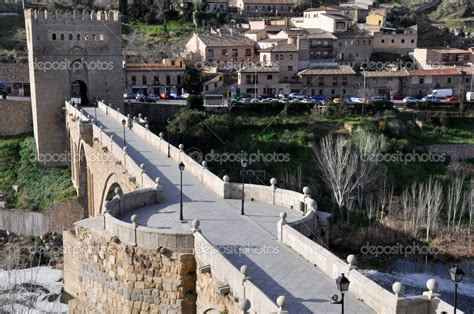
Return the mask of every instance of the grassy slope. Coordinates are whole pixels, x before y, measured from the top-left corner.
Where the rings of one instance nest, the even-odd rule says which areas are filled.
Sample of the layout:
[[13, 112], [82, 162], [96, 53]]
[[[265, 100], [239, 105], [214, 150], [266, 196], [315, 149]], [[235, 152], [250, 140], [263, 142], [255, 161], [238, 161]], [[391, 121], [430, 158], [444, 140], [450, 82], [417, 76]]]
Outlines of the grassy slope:
[[[36, 151], [33, 137], [29, 135], [21, 135], [0, 140], [0, 188], [3, 192], [10, 208], [20, 208], [37, 210], [50, 207], [54, 202], [66, 200], [75, 197], [75, 191], [70, 180], [70, 174], [66, 169], [52, 168], [42, 168], [34, 159]], [[14, 185], [19, 185], [19, 190], [17, 194], [12, 187]]]

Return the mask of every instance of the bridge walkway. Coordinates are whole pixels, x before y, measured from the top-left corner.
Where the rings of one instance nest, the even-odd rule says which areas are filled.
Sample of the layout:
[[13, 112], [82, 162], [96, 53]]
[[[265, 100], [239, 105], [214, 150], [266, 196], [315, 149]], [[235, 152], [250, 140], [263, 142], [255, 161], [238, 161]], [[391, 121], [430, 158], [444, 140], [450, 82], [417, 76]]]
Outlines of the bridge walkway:
[[[164, 193], [164, 202], [136, 210], [121, 218], [129, 223], [131, 215], [137, 214], [141, 225], [157, 228], [168, 229], [181, 228], [189, 231], [192, 219], [200, 219], [202, 234], [237, 268], [245, 264], [248, 268], [251, 281], [273, 300], [282, 295], [286, 296], [286, 308], [291, 313], [340, 313], [340, 306], [331, 304], [328, 299], [334, 294], [339, 294], [334, 281], [289, 248], [279, 242], [276, 235], [279, 213], [283, 210], [287, 212], [289, 222], [298, 217], [299, 213], [291, 210], [269, 204], [246, 201], [245, 206], [246, 216], [240, 215], [240, 201], [220, 197], [188, 173], [183, 172], [183, 184], [184, 222], [179, 222], [180, 190], [180, 174], [177, 163], [156, 149], [132, 131], [126, 129], [127, 152], [138, 164], [143, 163], [150, 177], [159, 177]], [[107, 134], [114, 134], [114, 139], [119, 145], [123, 145], [123, 126], [100, 110], [97, 110], [97, 119]], [[345, 313], [375, 313], [365, 304], [348, 293], [345, 299]], [[94, 108], [84, 108], [87, 113], [94, 117]]]

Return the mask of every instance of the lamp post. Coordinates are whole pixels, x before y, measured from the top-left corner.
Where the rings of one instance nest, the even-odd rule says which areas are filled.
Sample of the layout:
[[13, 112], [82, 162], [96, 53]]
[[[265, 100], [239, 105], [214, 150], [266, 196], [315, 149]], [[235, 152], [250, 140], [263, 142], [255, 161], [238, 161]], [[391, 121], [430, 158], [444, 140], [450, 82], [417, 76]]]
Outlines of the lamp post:
[[463, 278], [465, 273], [459, 268], [457, 264], [454, 264], [452, 268], [449, 270], [451, 279], [454, 283], [455, 287], [454, 300], [454, 314], [456, 314], [457, 308], [457, 293], [458, 283], [462, 281]]
[[122, 119], [121, 124], [122, 122], [123, 130], [123, 136], [124, 146], [126, 146], [126, 133], [125, 129], [126, 125], [126, 120], [124, 119]]
[[363, 101], [362, 112], [362, 116], [364, 113], [365, 106], [366, 100], [366, 80], [365, 69], [362, 67], [359, 68], [362, 70], [363, 76]]
[[245, 195], [244, 191], [245, 185], [245, 169], [247, 166], [247, 161], [244, 159], [241, 160], [242, 174], [242, 187], [241, 204], [241, 215], [245, 215], [244, 206], [244, 201]]
[[182, 180], [183, 172], [185, 168], [185, 166], [183, 162], [181, 162], [179, 163], [180, 177], [180, 220], [181, 222], [184, 218], [183, 217], [183, 187]]
[[341, 300], [338, 300], [338, 295], [333, 295], [331, 299], [332, 299], [332, 304], [341, 304], [341, 313], [344, 314], [344, 293], [348, 291], [349, 286], [350, 282], [344, 274], [343, 272], [336, 280], [336, 284], [338, 289], [341, 293]]

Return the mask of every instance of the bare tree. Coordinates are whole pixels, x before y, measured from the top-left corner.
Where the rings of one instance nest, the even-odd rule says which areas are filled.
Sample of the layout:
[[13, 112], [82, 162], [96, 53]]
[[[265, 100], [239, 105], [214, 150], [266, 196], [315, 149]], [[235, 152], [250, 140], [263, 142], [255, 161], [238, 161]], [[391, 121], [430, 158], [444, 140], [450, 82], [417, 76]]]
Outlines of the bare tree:
[[373, 194], [369, 194], [365, 201], [366, 203], [366, 211], [367, 217], [369, 221], [369, 228], [372, 220], [376, 214], [378, 207], [377, 199]]
[[435, 229], [439, 216], [440, 211], [443, 205], [443, 189], [442, 185], [439, 181], [434, 179], [430, 177], [427, 183], [422, 186], [424, 199], [424, 206], [426, 206], [426, 221], [425, 219], [426, 227], [426, 241], [429, 241], [431, 232]]
[[385, 213], [389, 214], [389, 211], [390, 207], [393, 197], [393, 185], [389, 183], [386, 177], [384, 177], [383, 181], [378, 193], [377, 192], [378, 199], [378, 203], [380, 207], [381, 219], [382, 219]]
[[448, 215], [447, 224], [449, 230], [450, 226], [454, 227], [456, 219], [457, 213], [461, 206], [462, 197], [463, 193], [463, 184], [466, 177], [462, 174], [460, 175], [456, 175], [448, 186], [447, 193], [447, 197], [446, 202]]
[[380, 142], [379, 137], [370, 132], [360, 128], [354, 133], [353, 142], [355, 147], [358, 151], [359, 159], [357, 171], [358, 182], [357, 189], [357, 199], [359, 207], [362, 208], [364, 202], [364, 198], [373, 183], [376, 182], [380, 174], [376, 166], [377, 166], [373, 160], [380, 152]]
[[358, 158], [357, 153], [352, 148], [352, 144], [350, 140], [346, 139], [342, 136], [333, 137], [333, 135], [326, 135], [321, 141], [319, 149], [314, 149], [319, 167], [323, 174], [323, 179], [329, 186], [332, 192], [333, 198], [338, 207], [341, 217], [343, 217], [345, 207], [351, 195], [358, 186], [359, 181], [356, 175], [358, 166]]

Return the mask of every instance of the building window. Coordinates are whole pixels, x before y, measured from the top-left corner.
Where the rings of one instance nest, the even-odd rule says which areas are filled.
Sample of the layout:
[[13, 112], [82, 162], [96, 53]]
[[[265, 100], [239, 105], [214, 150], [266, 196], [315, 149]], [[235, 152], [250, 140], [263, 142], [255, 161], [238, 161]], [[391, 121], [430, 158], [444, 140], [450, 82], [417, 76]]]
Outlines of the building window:
[[451, 77], [449, 77], [448, 76], [447, 81], [448, 84], [452, 83], [452, 81]]
[[383, 39], [382, 38], [381, 43], [385, 43], [385, 40]]
[[132, 85], [136, 85], [136, 76], [131, 76]]
[[223, 56], [227, 57], [228, 56], [228, 52], [227, 49], [222, 49], [221, 54]]
[[323, 78], [322, 76], [318, 78], [318, 84], [319, 86], [323, 86], [324, 84], [324, 76]]
[[177, 75], [177, 85], [181, 85], [181, 75]]
[[171, 78], [168, 74], [166, 77], [166, 85], [171, 85]]
[[144, 74], [142, 77], [142, 79], [143, 85], [147, 85], [147, 78]]
[[71, 34], [69, 34], [68, 38], [70, 41], [73, 40], [73, 35]]
[[279, 60], [279, 57], [277, 53], [275, 56], [275, 60]]
[[246, 48], [245, 52], [245, 56], [249, 57], [250, 55], [251, 57], [251, 49], [250, 48]]
[[404, 44], [405, 43], [405, 39], [401, 39], [401, 43]]
[[332, 96], [333, 95], [335, 95], [335, 90], [333, 88], [331, 91]]
[[289, 56], [289, 60], [293, 60], [293, 55], [291, 53]]
[[159, 76], [154, 75], [156, 76], [154, 76], [154, 80], [153, 84], [156, 85], [160, 85], [159, 80]]
[[214, 53], [213, 49], [208, 49], [208, 57], [213, 58], [214, 57]]
[[288, 66], [288, 71], [291, 71], [289, 72], [293, 71], [293, 67], [292, 66]]
[[238, 57], [238, 49], [232, 49], [232, 57]]
[[419, 84], [424, 84], [424, 79], [422, 78], [419, 79]]
[[269, 74], [268, 76], [267, 74], [267, 80], [272, 80], [273, 78], [273, 76]]
[[52, 40], [57, 40], [57, 35], [53, 33], [52, 36]]
[[81, 35], [79, 34], [76, 35], [76, 40], [79, 40], [77, 41], [81, 40]]
[[65, 40], [65, 35], [64, 34], [60, 34], [60, 38], [61, 40]]
[[282, 54], [280, 54], [280, 60], [283, 60], [284, 58]]
[[416, 41], [413, 39], [411, 39], [411, 43], [414, 43]]
[[348, 81], [348, 78], [345, 76], [343, 76], [342, 79], [342, 85], [347, 85]]
[[333, 80], [332, 84], [333, 86], [337, 86], [338, 82], [338, 78], [336, 77], [337, 76], [333, 77], [332, 81]]

